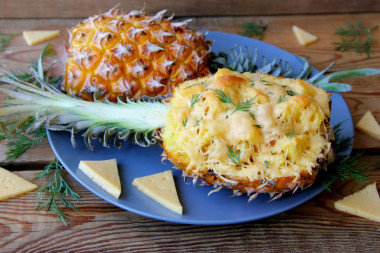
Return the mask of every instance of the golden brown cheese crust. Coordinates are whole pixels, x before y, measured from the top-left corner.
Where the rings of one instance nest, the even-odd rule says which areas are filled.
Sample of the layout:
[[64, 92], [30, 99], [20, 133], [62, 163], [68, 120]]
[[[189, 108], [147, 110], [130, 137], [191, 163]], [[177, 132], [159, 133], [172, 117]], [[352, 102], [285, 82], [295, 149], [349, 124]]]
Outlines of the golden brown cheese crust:
[[165, 153], [169, 160], [186, 174], [216, 186], [220, 185], [244, 192], [285, 192], [314, 183], [321, 162], [325, 160], [330, 147], [328, 136], [329, 126], [328, 121], [330, 116], [329, 95], [323, 90], [304, 81], [284, 78], [278, 78], [265, 74], [239, 73], [221, 69], [213, 76], [186, 82], [176, 89], [171, 100], [171, 108], [167, 115], [167, 124], [162, 135]]

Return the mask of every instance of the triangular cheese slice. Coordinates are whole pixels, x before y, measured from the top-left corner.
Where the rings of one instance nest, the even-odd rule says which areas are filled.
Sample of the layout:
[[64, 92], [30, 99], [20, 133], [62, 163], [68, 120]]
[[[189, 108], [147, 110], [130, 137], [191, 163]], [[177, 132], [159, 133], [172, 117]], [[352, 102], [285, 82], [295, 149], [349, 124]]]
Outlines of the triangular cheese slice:
[[314, 35], [302, 29], [297, 26], [293, 25], [293, 31], [297, 39], [300, 44], [305, 46], [310, 44], [316, 42], [318, 38]]
[[376, 182], [369, 185], [365, 188], [360, 191], [353, 194], [345, 197], [341, 200], [335, 202], [334, 205], [336, 209], [355, 215], [359, 216], [375, 221], [380, 222], [380, 198], [376, 186]]
[[380, 127], [378, 123], [370, 111], [367, 111], [357, 124], [356, 127], [359, 130], [379, 140], [380, 140]]
[[5, 169], [0, 167], [0, 200], [5, 200], [34, 190], [38, 188], [38, 186], [34, 184], [29, 182], [15, 174]]
[[121, 186], [120, 179], [118, 171], [116, 159], [108, 159], [110, 160], [90, 161], [80, 161], [79, 165], [79, 169], [83, 171], [87, 176], [93, 180], [93, 181], [115, 197], [119, 198], [121, 191]]
[[58, 30], [54, 30], [50, 31], [25, 31], [23, 32], [23, 36], [28, 45], [31, 46], [42, 42], [47, 40], [51, 39], [60, 35], [60, 31]]
[[132, 183], [139, 190], [148, 196], [161, 204], [171, 210], [177, 213], [182, 214], [183, 210], [182, 206], [180, 203], [177, 193], [173, 177], [171, 169], [167, 171], [155, 174], [137, 178], [136, 177]]

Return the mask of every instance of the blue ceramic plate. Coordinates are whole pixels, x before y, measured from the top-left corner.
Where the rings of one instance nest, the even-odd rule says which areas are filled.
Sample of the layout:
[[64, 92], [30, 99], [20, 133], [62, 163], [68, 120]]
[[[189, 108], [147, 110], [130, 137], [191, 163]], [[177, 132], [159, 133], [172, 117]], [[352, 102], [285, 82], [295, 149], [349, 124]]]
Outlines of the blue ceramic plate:
[[[75, 136], [78, 146], [76, 150], [71, 145], [69, 133], [48, 131], [48, 137], [53, 151], [69, 173], [83, 186], [104, 200], [126, 210], [145, 216], [156, 219], [172, 222], [188, 224], [217, 225], [238, 223], [256, 220], [272, 216], [283, 212], [301, 204], [314, 197], [322, 191], [321, 183], [317, 181], [314, 185], [303, 191], [298, 191], [294, 194], [289, 194], [272, 202], [268, 202], [269, 194], [263, 194], [248, 204], [246, 195], [230, 198], [232, 190], [226, 189], [208, 196], [208, 194], [212, 187], [194, 187], [191, 183], [185, 184], [180, 171], [173, 170], [179, 196], [184, 209], [184, 215], [179, 215], [169, 210], [152, 200], [140, 192], [131, 184], [134, 178], [164, 171], [172, 168], [171, 163], [161, 164], [161, 157], [162, 149], [157, 146], [145, 148], [127, 143], [120, 149], [102, 147], [100, 143], [93, 142], [95, 146], [94, 151], [88, 150], [80, 136]], [[116, 199], [98, 186], [78, 169], [79, 160], [91, 160], [110, 159], [116, 157], [121, 178], [122, 192], [120, 198]], [[263, 42], [240, 36], [217, 32], [209, 32], [207, 38], [214, 41], [211, 51], [216, 52], [232, 48], [237, 44], [251, 48], [257, 47], [260, 53], [265, 55], [269, 59], [283, 59], [289, 62], [295, 71], [300, 70], [302, 66], [301, 60], [296, 56], [276, 47]], [[332, 126], [343, 121], [343, 136], [353, 136], [353, 128], [352, 119], [348, 108], [342, 96], [335, 93], [332, 97], [332, 111], [331, 120]]]

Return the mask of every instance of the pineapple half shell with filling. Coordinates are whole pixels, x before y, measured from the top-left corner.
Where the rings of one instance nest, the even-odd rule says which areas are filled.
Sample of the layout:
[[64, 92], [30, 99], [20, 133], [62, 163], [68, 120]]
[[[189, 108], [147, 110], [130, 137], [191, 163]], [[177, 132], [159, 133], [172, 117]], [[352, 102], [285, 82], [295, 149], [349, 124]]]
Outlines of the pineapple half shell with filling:
[[67, 94], [80, 97], [86, 100], [92, 100], [95, 94], [102, 94], [103, 98], [107, 97], [110, 101], [116, 101], [117, 97], [127, 97], [133, 99], [137, 99], [144, 95], [152, 96], [171, 94], [173, 87], [186, 80], [204, 76], [210, 73], [207, 66], [210, 50], [210, 41], [205, 40], [204, 35], [189, 29], [187, 25], [190, 20], [179, 22], [174, 22], [169, 18], [163, 18], [165, 11], [161, 11], [152, 17], [146, 15], [141, 11], [132, 11], [127, 14], [122, 14], [115, 8], [105, 13], [91, 17], [83, 21], [71, 30], [64, 79], [62, 86]]
[[329, 119], [330, 115], [330, 99], [325, 90], [301, 80], [282, 78], [260, 73], [246, 73], [242, 74], [221, 68], [215, 75], [196, 80], [188, 81], [176, 88], [170, 103], [171, 106], [167, 114], [167, 123], [162, 135], [165, 158], [169, 159], [175, 166], [184, 171], [183, 175], [199, 179], [205, 183], [214, 185], [216, 191], [224, 187], [232, 188], [235, 194], [249, 193], [252, 199], [259, 193], [272, 193], [279, 197], [282, 193], [311, 185], [315, 181], [319, 168], [325, 168], [331, 144]]

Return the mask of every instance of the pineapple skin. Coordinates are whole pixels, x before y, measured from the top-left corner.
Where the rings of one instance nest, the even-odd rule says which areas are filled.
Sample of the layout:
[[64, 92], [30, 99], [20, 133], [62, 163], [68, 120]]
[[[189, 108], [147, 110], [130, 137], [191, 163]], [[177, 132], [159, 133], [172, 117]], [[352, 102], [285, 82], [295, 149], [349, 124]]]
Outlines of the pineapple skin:
[[208, 75], [210, 72], [207, 65], [210, 53], [210, 41], [205, 40], [204, 35], [189, 29], [187, 25], [190, 20], [179, 22], [174, 22], [169, 18], [163, 18], [164, 10], [152, 17], [147, 16], [141, 11], [132, 11], [127, 14], [121, 13], [114, 8], [107, 12], [88, 18], [69, 31], [70, 37], [67, 53], [66, 67], [62, 87], [65, 92], [72, 96], [78, 96], [85, 100], [93, 100], [94, 94], [100, 99], [106, 98], [114, 102], [119, 97], [136, 100], [145, 95], [153, 97], [172, 93], [173, 87], [184, 81]]
[[[183, 171], [183, 175], [192, 177], [216, 188], [231, 188], [237, 196], [243, 193], [254, 196], [258, 193], [280, 194], [313, 185], [320, 168], [325, 169], [331, 145], [331, 128], [329, 122], [331, 100], [325, 91], [304, 81], [278, 77], [257, 73], [246, 73], [242, 74], [221, 68], [215, 75], [186, 82], [176, 89], [170, 103], [171, 107], [167, 114], [167, 123], [162, 135], [164, 152], [163, 156], [179, 169]], [[234, 106], [228, 103], [222, 103], [215, 93], [217, 89], [223, 90], [236, 105], [254, 98], [249, 109], [232, 113]], [[227, 145], [240, 154], [241, 167], [235, 164], [228, 156]], [[200, 94], [198, 102], [191, 103], [196, 94]], [[285, 100], [280, 102], [280, 96]]]

